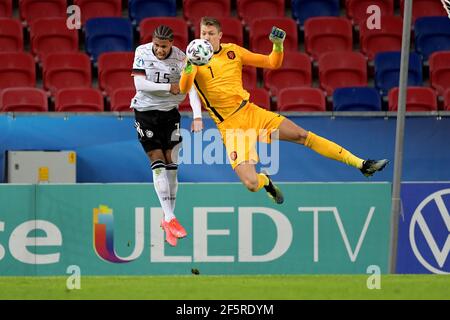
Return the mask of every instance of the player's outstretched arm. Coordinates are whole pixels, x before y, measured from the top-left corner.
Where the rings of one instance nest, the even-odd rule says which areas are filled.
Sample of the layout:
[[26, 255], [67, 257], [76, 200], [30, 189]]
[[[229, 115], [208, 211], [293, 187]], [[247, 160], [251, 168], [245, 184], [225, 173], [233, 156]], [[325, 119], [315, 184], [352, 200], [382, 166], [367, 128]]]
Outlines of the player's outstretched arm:
[[197, 72], [197, 66], [193, 65], [188, 61], [187, 60], [186, 65], [181, 74], [181, 79], [180, 77], [179, 85], [181, 93], [186, 94], [191, 88], [194, 82], [195, 77]]
[[242, 48], [242, 60], [244, 65], [248, 65], [258, 67], [272, 69], [276, 69], [281, 67], [283, 59], [283, 43], [287, 34], [281, 29], [274, 26], [269, 36], [270, 41], [273, 43], [273, 47], [272, 52], [268, 55], [257, 54]]

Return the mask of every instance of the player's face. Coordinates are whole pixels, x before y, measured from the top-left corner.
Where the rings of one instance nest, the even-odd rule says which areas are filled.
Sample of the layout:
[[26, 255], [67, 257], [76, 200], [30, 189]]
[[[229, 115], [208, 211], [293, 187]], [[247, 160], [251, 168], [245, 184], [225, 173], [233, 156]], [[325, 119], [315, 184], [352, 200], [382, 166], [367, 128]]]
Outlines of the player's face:
[[201, 39], [204, 39], [208, 41], [212, 44], [214, 51], [218, 51], [220, 48], [220, 40], [222, 36], [222, 32], [219, 32], [217, 28], [215, 26], [211, 26], [201, 25], [200, 35]]
[[155, 55], [158, 59], [162, 60], [166, 58], [170, 52], [173, 42], [172, 42], [168, 40], [163, 40], [158, 38], [154, 38], [152, 39], [153, 45], [153, 51]]

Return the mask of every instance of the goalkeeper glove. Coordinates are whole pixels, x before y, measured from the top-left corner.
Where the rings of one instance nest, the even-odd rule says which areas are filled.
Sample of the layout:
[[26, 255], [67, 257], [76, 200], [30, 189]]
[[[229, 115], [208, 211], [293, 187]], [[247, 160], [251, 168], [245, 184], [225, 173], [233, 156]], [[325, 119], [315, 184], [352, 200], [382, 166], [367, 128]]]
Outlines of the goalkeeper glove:
[[277, 27], [273, 26], [272, 29], [272, 30], [269, 36], [270, 41], [274, 44], [273, 49], [277, 52], [282, 52], [283, 50], [283, 43], [285, 39], [286, 35], [286, 32], [283, 30]]

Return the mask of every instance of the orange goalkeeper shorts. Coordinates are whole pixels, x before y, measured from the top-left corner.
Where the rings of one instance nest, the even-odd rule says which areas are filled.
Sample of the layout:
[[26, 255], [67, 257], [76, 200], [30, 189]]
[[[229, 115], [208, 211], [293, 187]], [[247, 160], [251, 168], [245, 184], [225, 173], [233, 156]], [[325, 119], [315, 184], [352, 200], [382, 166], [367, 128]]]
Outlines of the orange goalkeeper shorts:
[[277, 131], [281, 123], [286, 117], [264, 109], [250, 102], [248, 102], [244, 107], [217, 125], [222, 137], [230, 163], [233, 169], [239, 164], [244, 162], [257, 163], [259, 159], [256, 149], [256, 142], [261, 142], [270, 143], [274, 131]]

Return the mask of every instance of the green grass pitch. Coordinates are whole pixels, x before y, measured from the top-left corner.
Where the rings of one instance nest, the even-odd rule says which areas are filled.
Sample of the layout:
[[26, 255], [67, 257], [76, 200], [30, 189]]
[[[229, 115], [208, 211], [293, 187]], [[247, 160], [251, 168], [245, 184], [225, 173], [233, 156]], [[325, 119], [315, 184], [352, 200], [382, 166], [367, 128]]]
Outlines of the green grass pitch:
[[250, 276], [226, 276], [193, 275], [185, 276], [81, 276], [81, 289], [70, 290], [66, 288], [67, 277], [0, 277], [0, 299], [139, 299], [162, 300], [206, 300], [210, 299], [225, 300], [239, 300], [243, 299], [260, 300], [342, 299], [450, 299], [450, 276], [442, 275], [381, 275], [381, 289], [367, 289], [367, 282], [369, 275], [272, 275]]

